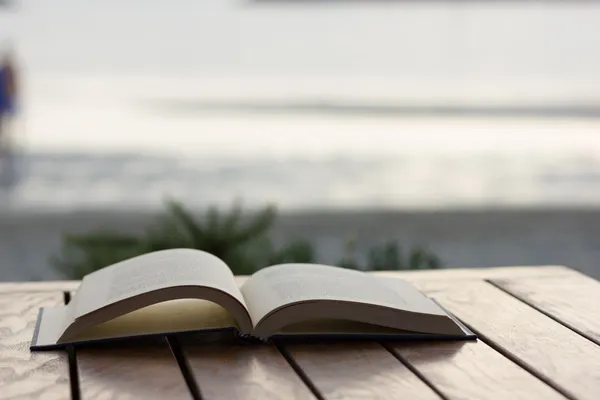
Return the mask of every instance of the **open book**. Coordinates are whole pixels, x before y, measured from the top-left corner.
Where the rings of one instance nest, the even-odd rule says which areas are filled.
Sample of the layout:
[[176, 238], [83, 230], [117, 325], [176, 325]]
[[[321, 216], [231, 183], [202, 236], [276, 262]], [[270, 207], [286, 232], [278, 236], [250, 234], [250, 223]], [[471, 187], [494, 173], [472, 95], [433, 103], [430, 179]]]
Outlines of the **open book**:
[[284, 264], [267, 267], [255, 273], [241, 284], [222, 260], [208, 253], [190, 249], [173, 249], [146, 254], [109, 266], [85, 276], [68, 305], [41, 309], [31, 345], [31, 350], [47, 350], [67, 345], [128, 338], [150, 335], [195, 331], [208, 332], [235, 330], [242, 337], [251, 337], [266, 341], [273, 338], [305, 338], [312, 335], [318, 337], [387, 338], [439, 338], [462, 339], [474, 338], [473, 334], [436, 303], [403, 280], [335, 267], [312, 264]]

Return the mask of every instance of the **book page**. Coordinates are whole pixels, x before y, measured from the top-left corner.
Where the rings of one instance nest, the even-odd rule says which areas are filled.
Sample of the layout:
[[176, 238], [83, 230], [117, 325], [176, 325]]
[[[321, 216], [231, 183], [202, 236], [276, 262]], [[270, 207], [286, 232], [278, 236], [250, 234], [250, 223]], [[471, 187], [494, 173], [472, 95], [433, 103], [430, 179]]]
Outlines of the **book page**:
[[194, 330], [206, 330], [232, 327], [236, 327], [236, 322], [231, 314], [222, 307], [209, 301], [196, 299], [179, 299], [155, 304], [127, 314], [97, 325], [72, 339], [76, 341], [85, 341], [109, 338], [127, 337], [169, 332], [182, 332]]
[[[198, 299], [179, 299], [151, 305], [100, 323], [69, 338], [65, 343], [73, 342], [78, 343], [96, 340], [113, 339], [127, 337], [138, 337], [147, 335], [158, 334], [178, 333], [188, 331], [195, 331], [220, 330], [237, 327], [237, 322], [226, 309], [210, 301]], [[32, 338], [31, 349], [53, 348], [63, 342], [59, 340], [65, 328], [60, 324], [64, 321], [68, 311], [67, 306], [43, 308], [39, 314], [38, 329]]]
[[306, 301], [324, 300], [347, 301], [393, 308], [418, 313], [437, 315], [447, 315], [441, 308], [411, 285], [403, 280], [368, 274], [358, 271], [322, 265], [310, 264], [285, 264], [266, 268], [257, 272], [242, 286], [241, 290], [246, 300], [254, 326], [271, 311], [289, 304]]
[[156, 290], [180, 286], [203, 286], [213, 288], [229, 294], [245, 306], [245, 302], [234, 280], [233, 274], [227, 265], [218, 258], [208, 253], [197, 250], [187, 249], [171, 249], [152, 253], [136, 257], [99, 270], [85, 277], [70, 304], [72, 320], [78, 318], [107, 306], [131, 297]]

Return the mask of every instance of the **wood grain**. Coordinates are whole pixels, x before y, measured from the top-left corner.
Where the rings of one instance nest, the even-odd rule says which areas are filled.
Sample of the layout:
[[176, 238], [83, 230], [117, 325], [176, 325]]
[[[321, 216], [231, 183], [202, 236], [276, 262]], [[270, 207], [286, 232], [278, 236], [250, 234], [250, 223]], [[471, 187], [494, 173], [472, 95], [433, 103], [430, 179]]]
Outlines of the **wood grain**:
[[551, 277], [543, 279], [516, 279], [494, 280], [493, 283], [527, 303], [547, 314], [589, 339], [600, 345], [600, 282], [581, 274], [574, 274], [567, 277]]
[[439, 396], [387, 350], [377, 343], [351, 343], [339, 344], [290, 345], [286, 347], [291, 356], [314, 384], [325, 399], [391, 399], [395, 398], [412, 399], [439, 399]]
[[183, 351], [187, 358], [193, 375], [205, 400], [220, 399], [245, 399], [249, 400], [292, 399], [315, 399], [312, 393], [297, 375], [285, 359], [274, 346], [213, 345], [209, 346], [195, 346], [183, 345]]
[[[574, 398], [596, 400], [600, 386], [600, 347], [512, 296], [485, 282], [470, 282], [461, 284], [453, 283], [443, 291], [439, 291], [433, 296], [458, 317], [478, 332], [488, 344], [492, 345], [568, 396]], [[425, 283], [422, 287], [427, 290]]]
[[28, 282], [0, 282], [0, 293], [21, 292], [55, 292], [69, 290], [75, 290], [79, 285], [81, 281], [74, 281], [50, 281]]
[[99, 348], [77, 349], [77, 359], [82, 399], [168, 399], [191, 398], [191, 395], [176, 361], [169, 349], [165, 340], [147, 347]]
[[500, 400], [511, 399], [536, 400], [534, 399], [546, 400], [565, 399], [562, 395], [481, 341], [470, 341], [466, 342], [418, 343], [385, 343], [386, 347], [395, 352], [421, 373], [423, 377], [441, 392], [449, 400], [462, 400], [466, 399], [481, 400]]
[[39, 308], [62, 304], [63, 296], [61, 292], [55, 292], [47, 293], [40, 292], [36, 293], [0, 293], [0, 399], [66, 399], [71, 397], [68, 360], [65, 352], [30, 352], [29, 347], [35, 326]]

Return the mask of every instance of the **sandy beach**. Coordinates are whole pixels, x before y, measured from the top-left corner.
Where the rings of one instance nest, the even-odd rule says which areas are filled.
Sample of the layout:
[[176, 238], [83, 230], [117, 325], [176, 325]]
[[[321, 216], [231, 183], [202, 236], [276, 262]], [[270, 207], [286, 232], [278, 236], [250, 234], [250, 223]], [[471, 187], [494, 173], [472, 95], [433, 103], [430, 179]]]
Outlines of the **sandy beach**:
[[[333, 263], [339, 259], [348, 240], [354, 240], [359, 254], [364, 254], [370, 246], [391, 239], [397, 239], [404, 247], [413, 244], [425, 245], [439, 256], [447, 267], [501, 266], [510, 265], [567, 265], [600, 280], [600, 209], [554, 209], [536, 210], [507, 210], [407, 212], [389, 211], [317, 211], [288, 213], [281, 215], [273, 231], [274, 239], [283, 241], [293, 238], [309, 238], [316, 247], [320, 262]], [[151, 221], [153, 214], [124, 212], [82, 211], [81, 212], [10, 214], [0, 215], [0, 281], [49, 280], [63, 278], [49, 263], [49, 258], [59, 250], [62, 232], [83, 232], [93, 229], [111, 229], [129, 232], [140, 231]]]

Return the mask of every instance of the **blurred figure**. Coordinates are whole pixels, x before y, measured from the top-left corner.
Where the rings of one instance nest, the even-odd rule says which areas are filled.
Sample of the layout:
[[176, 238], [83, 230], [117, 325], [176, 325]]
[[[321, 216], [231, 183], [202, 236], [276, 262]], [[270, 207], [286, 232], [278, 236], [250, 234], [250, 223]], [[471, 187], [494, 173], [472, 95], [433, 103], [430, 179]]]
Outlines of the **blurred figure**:
[[17, 86], [16, 69], [13, 58], [9, 51], [5, 51], [0, 60], [0, 187], [10, 187], [14, 182], [15, 175], [10, 138], [10, 123], [16, 108], [17, 92]]
[[4, 139], [7, 134], [7, 127], [8, 121], [15, 109], [16, 98], [17, 94], [16, 73], [16, 69], [11, 55], [7, 50], [0, 59], [0, 139]]

